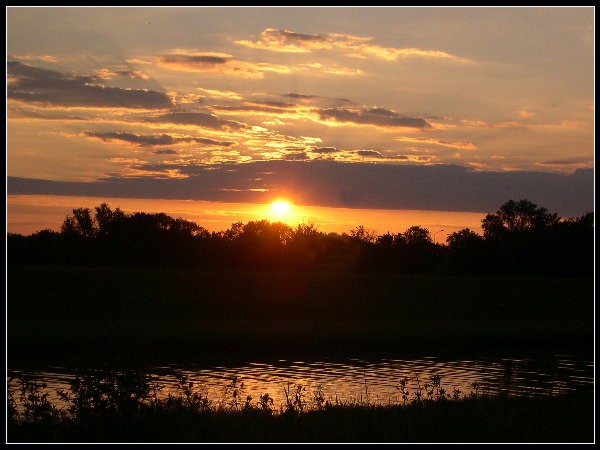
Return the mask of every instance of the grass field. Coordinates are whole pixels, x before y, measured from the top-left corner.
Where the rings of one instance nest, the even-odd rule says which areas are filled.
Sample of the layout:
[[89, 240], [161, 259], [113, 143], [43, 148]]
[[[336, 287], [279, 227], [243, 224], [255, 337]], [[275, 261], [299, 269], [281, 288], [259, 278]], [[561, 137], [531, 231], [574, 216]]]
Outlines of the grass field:
[[593, 352], [593, 279], [434, 277], [340, 271], [304, 272], [272, 271], [229, 271], [20, 267], [12, 266], [7, 270], [8, 360], [55, 358], [97, 359], [190, 354], [213, 357], [217, 354], [297, 353], [302, 352], [358, 353], [372, 349], [411, 352], [435, 349], [437, 353], [462, 350], [488, 353], [501, 349], [563, 349]]
[[90, 415], [80, 418], [8, 423], [8, 442], [80, 442], [84, 443], [101, 442], [203, 442], [248, 442], [283, 443], [324, 442], [455, 443], [459, 442], [508, 443], [592, 443], [594, 439], [593, 395], [589, 392], [560, 397], [520, 398], [495, 397], [427, 402], [402, 406], [382, 406], [354, 405], [332, 406], [299, 414], [270, 414], [258, 409], [230, 411], [216, 410], [200, 410], [184, 406], [149, 408], [126, 414], [119, 413]]

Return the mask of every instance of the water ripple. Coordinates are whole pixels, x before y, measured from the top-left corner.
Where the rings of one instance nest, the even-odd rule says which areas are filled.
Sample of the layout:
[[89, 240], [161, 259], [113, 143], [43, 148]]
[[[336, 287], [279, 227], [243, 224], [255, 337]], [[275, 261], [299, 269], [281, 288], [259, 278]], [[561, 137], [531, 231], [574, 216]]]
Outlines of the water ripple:
[[[439, 376], [440, 385], [448, 395], [459, 391], [464, 396], [474, 391], [477, 382], [481, 392], [502, 392], [512, 395], [539, 393], [554, 393], [575, 390], [593, 390], [593, 362], [578, 360], [568, 355], [558, 355], [549, 360], [503, 358], [499, 359], [481, 358], [447, 361], [431, 356], [411, 360], [397, 359], [363, 360], [355, 357], [342, 360], [292, 361], [281, 359], [268, 362], [255, 361], [233, 366], [203, 366], [170, 364], [153, 368], [150, 373], [155, 380], [164, 385], [163, 395], [176, 392], [178, 383], [176, 372], [184, 375], [212, 399], [223, 399], [234, 389], [255, 399], [268, 392], [278, 407], [286, 402], [285, 389], [291, 392], [297, 385], [303, 385], [304, 402], [309, 402], [318, 391], [328, 401], [366, 401], [386, 404], [401, 402], [401, 394], [398, 388], [401, 381], [406, 380], [406, 387], [413, 396], [420, 388], [425, 396], [426, 390], [434, 388], [434, 376]], [[46, 384], [49, 390], [67, 389], [79, 371], [62, 367], [52, 367], [44, 371], [28, 371], [24, 369], [11, 369], [7, 371], [7, 381], [15, 387], [15, 380], [10, 377], [30, 376]]]

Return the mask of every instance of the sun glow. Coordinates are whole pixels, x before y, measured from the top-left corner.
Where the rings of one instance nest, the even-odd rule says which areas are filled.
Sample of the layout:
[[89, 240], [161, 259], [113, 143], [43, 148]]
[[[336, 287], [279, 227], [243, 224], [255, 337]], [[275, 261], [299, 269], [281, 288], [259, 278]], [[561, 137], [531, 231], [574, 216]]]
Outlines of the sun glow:
[[271, 205], [271, 208], [274, 215], [280, 217], [284, 217], [288, 215], [291, 209], [291, 206], [289, 202], [284, 200], [276, 200], [278, 201], [274, 201]]
[[[333, 232], [341, 234], [361, 225], [374, 230], [379, 234], [404, 232], [408, 227], [419, 224], [431, 230], [445, 229], [444, 233], [452, 233], [468, 227], [481, 235], [481, 220], [487, 212], [472, 212], [358, 209], [299, 205], [283, 200], [291, 206], [285, 216], [276, 214], [271, 203], [252, 204], [213, 202], [194, 200], [161, 200], [125, 198], [35, 195], [7, 195], [7, 209], [8, 215], [7, 226], [9, 232], [27, 235], [46, 229], [58, 231], [65, 218], [65, 214], [78, 207], [93, 208], [103, 202], [107, 203], [113, 208], [118, 207], [128, 214], [138, 211], [155, 212], [163, 212], [171, 216], [193, 221], [211, 231], [224, 231], [236, 222], [260, 221], [264, 219], [288, 223], [291, 227], [301, 223], [312, 223], [325, 233]], [[441, 238], [441, 233], [437, 235], [438, 242]]]

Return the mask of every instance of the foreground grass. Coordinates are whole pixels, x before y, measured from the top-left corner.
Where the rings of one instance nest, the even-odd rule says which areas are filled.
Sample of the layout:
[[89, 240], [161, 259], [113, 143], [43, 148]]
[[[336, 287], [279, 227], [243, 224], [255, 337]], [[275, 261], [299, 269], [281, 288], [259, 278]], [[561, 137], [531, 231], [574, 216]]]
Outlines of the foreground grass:
[[8, 360], [51, 358], [68, 355], [78, 358], [94, 357], [103, 361], [115, 355], [128, 359], [135, 355], [165, 355], [186, 354], [203, 355], [270, 352], [277, 354], [316, 350], [320, 352], [379, 350], [470, 349], [476, 352], [507, 348], [550, 348], [554, 351], [577, 349], [591, 350], [593, 345], [593, 279], [438, 277], [340, 271], [301, 272], [232, 270], [228, 271], [37, 267], [12, 266], [7, 269]]
[[134, 413], [93, 415], [70, 419], [38, 421], [34, 423], [10, 422], [8, 428], [8, 442], [281, 442], [285, 443], [306, 442], [475, 442], [501, 443], [524, 442], [565, 443], [570, 442], [594, 442], [593, 398], [591, 393], [579, 393], [561, 397], [521, 398], [497, 397], [415, 403], [404, 406], [372, 406], [366, 405], [332, 406], [299, 414], [287, 413], [275, 415], [258, 410], [236, 411], [201, 410], [180, 406], [176, 408], [141, 409]]

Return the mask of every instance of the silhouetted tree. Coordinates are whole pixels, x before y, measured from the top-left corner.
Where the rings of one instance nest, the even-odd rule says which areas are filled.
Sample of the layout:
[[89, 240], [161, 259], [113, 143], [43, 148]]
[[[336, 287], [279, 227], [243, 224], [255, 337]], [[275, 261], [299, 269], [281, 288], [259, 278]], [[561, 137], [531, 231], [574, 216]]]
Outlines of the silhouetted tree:
[[88, 208], [78, 208], [72, 210], [73, 216], [67, 215], [61, 227], [61, 233], [70, 234], [88, 238], [93, 237], [97, 231], [97, 226], [91, 215], [91, 210]]
[[355, 239], [361, 242], [370, 244], [371, 243], [376, 243], [377, 237], [374, 231], [366, 229], [364, 225], [358, 225], [350, 231], [350, 236]]
[[424, 245], [432, 243], [431, 235], [429, 230], [420, 226], [410, 226], [403, 234], [406, 245]]
[[63, 240], [61, 234], [55, 231], [47, 229], [43, 229], [28, 236], [24, 236], [20, 234], [7, 233], [7, 261], [11, 263], [24, 264], [60, 264], [65, 262], [70, 256], [65, 252], [68, 248]]
[[29, 238], [20, 234], [8, 232], [6, 245], [7, 249], [6, 257], [8, 262], [20, 264], [32, 262], [29, 253], [29, 249], [30, 243]]
[[105, 235], [109, 233], [112, 225], [117, 222], [126, 219], [127, 215], [117, 207], [113, 212], [107, 203], [103, 203], [95, 208], [96, 212], [95, 217], [99, 235]]
[[405, 240], [401, 233], [394, 235], [388, 231], [384, 234], [377, 237], [376, 240], [376, 245], [371, 255], [370, 260], [366, 262], [374, 269], [386, 271], [397, 271], [401, 269], [402, 265], [402, 257], [399, 250], [401, 248], [405, 245]]
[[381, 247], [382, 248], [391, 248], [394, 244], [394, 235], [389, 232], [389, 231], [383, 235], [377, 236], [376, 241], [377, 245]]
[[486, 258], [489, 254], [485, 251], [485, 241], [483, 237], [469, 228], [465, 228], [457, 232], [452, 233], [448, 235], [446, 240], [448, 247], [446, 266], [446, 270], [451, 273], [459, 273], [476, 274], [485, 273], [488, 269], [489, 264]]
[[551, 226], [560, 220], [556, 213], [549, 213], [546, 208], [540, 207], [526, 199], [523, 199], [518, 201], [510, 200], [503, 204], [495, 214], [488, 214], [482, 221], [482, 227], [485, 239], [494, 239], [504, 237], [507, 233], [539, 229]]
[[562, 220], [554, 225], [545, 236], [542, 258], [545, 264], [544, 273], [557, 275], [561, 274], [574, 276], [593, 275], [594, 263], [594, 213], [590, 212], [579, 217]]
[[299, 224], [292, 230], [290, 239], [286, 247], [287, 263], [290, 267], [297, 269], [308, 269], [313, 267], [321, 261], [326, 252], [326, 237], [324, 233], [320, 232], [314, 224]]
[[483, 237], [468, 228], [466, 228], [456, 232], [454, 232], [448, 235], [446, 241], [450, 249], [454, 251], [467, 250], [475, 246], [480, 245], [483, 241]]
[[369, 270], [374, 269], [378, 262], [376, 260], [378, 251], [376, 246], [377, 236], [374, 230], [369, 230], [363, 225], [359, 225], [349, 231], [349, 234], [343, 234], [343, 237], [349, 241], [346, 250], [348, 253], [353, 255], [353, 267], [360, 270]]
[[279, 222], [270, 222], [266, 220], [252, 221], [245, 224], [238, 223], [234, 223], [231, 229], [224, 233], [224, 238], [232, 243], [230, 247], [232, 254], [231, 262], [237, 265], [244, 265], [250, 267], [277, 267], [283, 264], [285, 251], [286, 247], [289, 243], [292, 236], [292, 230], [289, 225]]
[[164, 213], [136, 213], [129, 215], [104, 203], [95, 208], [95, 217], [89, 208], [75, 208], [72, 215], [67, 215], [59, 233], [46, 229], [26, 237], [9, 233], [7, 237], [7, 261], [11, 263], [164, 267], [216, 267], [277, 268], [392, 271], [398, 273], [504, 274], [515, 275], [589, 276], [593, 273], [594, 215], [589, 213], [577, 218], [563, 219], [527, 200], [508, 201], [493, 214], [488, 214], [482, 221], [483, 237], [468, 228], [449, 234], [446, 245], [433, 243], [429, 229], [413, 225], [402, 233], [386, 233], [380, 236], [360, 225], [346, 233], [322, 233], [312, 224], [301, 224], [293, 228], [281, 222], [257, 221], [233, 223], [229, 229], [221, 232], [210, 232], [196, 223], [180, 218], [173, 218]]
[[426, 228], [419, 226], [411, 226], [402, 234], [403, 240], [403, 244], [399, 247], [405, 260], [404, 265], [404, 270], [408, 272], [424, 273], [429, 272], [436, 272], [440, 262], [437, 256], [439, 249], [432, 241], [430, 231]]
[[236, 222], [232, 224], [230, 228], [223, 233], [223, 237], [228, 240], [232, 241], [238, 238], [242, 235], [244, 229], [244, 225], [243, 222]]
[[486, 243], [486, 252], [490, 257], [489, 265], [492, 272], [513, 275], [540, 275], [556, 273], [566, 273], [571, 271], [563, 265], [567, 259], [572, 260], [575, 254], [582, 256], [585, 252], [584, 247], [589, 246], [591, 241], [572, 252], [564, 245], [568, 242], [573, 243], [577, 240], [563, 231], [569, 225], [555, 213], [551, 213], [545, 208], [539, 207], [534, 203], [527, 200], [516, 201], [510, 200], [501, 206], [495, 214], [489, 214], [482, 221], [482, 226]]

